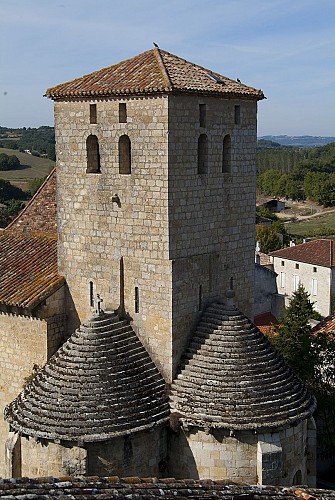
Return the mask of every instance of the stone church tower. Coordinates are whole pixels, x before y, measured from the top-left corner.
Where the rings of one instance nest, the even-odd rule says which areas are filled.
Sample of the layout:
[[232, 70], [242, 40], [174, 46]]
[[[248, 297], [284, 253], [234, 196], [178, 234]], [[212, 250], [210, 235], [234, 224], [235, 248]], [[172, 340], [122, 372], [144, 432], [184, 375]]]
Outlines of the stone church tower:
[[248, 315], [252, 316], [255, 185], [256, 102], [264, 98], [263, 93], [155, 48], [134, 58], [48, 90], [46, 95], [55, 101], [55, 121], [58, 168], [59, 273], [66, 278], [73, 321], [82, 321], [88, 317], [95, 293], [102, 295], [104, 309], [120, 310], [131, 319], [134, 328], [165, 377], [170, 383], [193, 327], [207, 303], [221, 297], [233, 277], [239, 305]]
[[[126, 61], [47, 90], [46, 95], [55, 101], [57, 161], [58, 275], [51, 278], [63, 289], [58, 314], [66, 312], [65, 341], [15, 399], [5, 405], [5, 418], [10, 430], [6, 443], [6, 465], [10, 475], [21, 474], [26, 476], [74, 474], [226, 479], [265, 484], [291, 484], [295, 482], [315, 482], [315, 433], [312, 415], [316, 401], [245, 315], [252, 317], [254, 279], [255, 163], [257, 101], [265, 98], [262, 92], [155, 48]], [[42, 307], [55, 288], [35, 291]], [[38, 312], [25, 309], [23, 314], [37, 316]], [[43, 271], [47, 285], [52, 275]]]

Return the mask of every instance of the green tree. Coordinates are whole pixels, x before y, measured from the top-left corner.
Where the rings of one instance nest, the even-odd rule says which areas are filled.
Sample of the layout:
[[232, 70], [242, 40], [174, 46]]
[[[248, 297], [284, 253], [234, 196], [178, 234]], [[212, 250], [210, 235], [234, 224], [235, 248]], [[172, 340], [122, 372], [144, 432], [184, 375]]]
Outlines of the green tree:
[[45, 177], [43, 178], [37, 178], [31, 179], [28, 183], [28, 187], [27, 192], [32, 196], [34, 195], [39, 188], [43, 183], [45, 179]]
[[10, 155], [10, 156], [4, 153], [0, 153], [0, 170], [2, 171], [15, 169], [20, 167], [20, 162], [16, 155]]
[[281, 248], [281, 242], [275, 229], [271, 226], [267, 226], [260, 224], [256, 224], [256, 241], [259, 241], [261, 250], [262, 252], [267, 253]]
[[275, 346], [282, 354], [285, 360], [288, 364], [298, 376], [310, 384], [314, 383], [317, 372], [316, 367], [319, 366], [319, 361], [315, 351], [311, 326], [309, 322], [314, 312], [313, 304], [309, 301], [309, 295], [300, 283], [298, 289], [293, 294], [289, 305], [285, 310], [284, 317], [280, 324], [276, 329], [276, 335], [272, 339]]
[[324, 453], [335, 453], [335, 375], [334, 371], [335, 361], [335, 333], [313, 332], [309, 321], [315, 314], [313, 306], [309, 299], [309, 295], [301, 284], [293, 295], [289, 305], [286, 309], [284, 317], [280, 325], [275, 330], [275, 334], [269, 339], [281, 353], [287, 363], [292, 369], [309, 387], [316, 396], [318, 406], [316, 416], [318, 423], [318, 447]]

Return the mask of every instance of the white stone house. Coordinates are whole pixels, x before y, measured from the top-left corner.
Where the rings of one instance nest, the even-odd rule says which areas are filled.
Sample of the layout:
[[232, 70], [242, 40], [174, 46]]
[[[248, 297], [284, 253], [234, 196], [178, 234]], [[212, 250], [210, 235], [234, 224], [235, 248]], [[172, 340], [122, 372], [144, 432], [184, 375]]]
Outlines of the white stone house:
[[332, 311], [335, 289], [335, 242], [328, 239], [320, 239], [272, 252], [270, 256], [273, 262], [274, 271], [277, 273], [277, 281], [278, 293], [284, 296], [286, 305], [288, 305], [290, 299], [301, 283], [310, 295], [310, 299], [314, 304], [315, 310], [319, 312], [322, 316], [328, 316]]

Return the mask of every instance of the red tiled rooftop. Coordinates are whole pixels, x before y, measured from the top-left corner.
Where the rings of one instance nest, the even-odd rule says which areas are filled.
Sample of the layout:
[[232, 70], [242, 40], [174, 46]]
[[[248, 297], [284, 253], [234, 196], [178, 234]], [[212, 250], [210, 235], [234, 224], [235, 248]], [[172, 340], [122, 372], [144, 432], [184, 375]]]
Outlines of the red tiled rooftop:
[[32, 309], [63, 284], [64, 279], [58, 275], [57, 268], [57, 238], [50, 236], [35, 235], [28, 234], [18, 231], [14, 232], [9, 230], [5, 230], [0, 233], [0, 302], [10, 306], [17, 306]]
[[53, 170], [31, 200], [15, 219], [11, 223], [6, 229], [16, 230], [20, 230], [25, 232], [40, 233], [53, 235], [57, 235], [57, 223], [56, 190], [56, 169]]
[[273, 328], [274, 325], [278, 325], [279, 323], [277, 319], [272, 313], [268, 312], [255, 316], [254, 321], [255, 326], [265, 335], [270, 332], [272, 332]]
[[127, 95], [149, 94], [167, 92], [200, 93], [244, 97], [259, 100], [264, 98], [263, 92], [226, 77], [178, 57], [163, 50], [155, 48], [140, 54], [134, 57], [57, 86], [47, 89], [46, 96], [55, 100], [62, 98]]
[[57, 235], [56, 212], [56, 173], [54, 169], [26, 207], [10, 225], [0, 233], [0, 302], [9, 306], [18, 306], [24, 308], [33, 309], [64, 283], [64, 278], [58, 275], [57, 262]]
[[278, 250], [270, 253], [271, 256], [290, 260], [300, 262], [327, 267], [331, 267], [335, 266], [335, 241], [328, 239], [320, 239], [311, 241], [291, 247]]
[[330, 335], [330, 333], [332, 337], [335, 337], [335, 315], [333, 315], [325, 318], [316, 325], [312, 330], [313, 334], [317, 334], [321, 333]]

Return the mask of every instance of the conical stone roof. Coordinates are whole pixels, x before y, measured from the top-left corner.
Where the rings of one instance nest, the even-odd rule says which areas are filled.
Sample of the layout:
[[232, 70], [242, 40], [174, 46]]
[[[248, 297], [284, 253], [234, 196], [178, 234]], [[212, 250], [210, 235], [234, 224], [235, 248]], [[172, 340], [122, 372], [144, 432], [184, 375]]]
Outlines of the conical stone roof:
[[58, 351], [12, 403], [5, 408], [5, 418], [14, 429], [26, 435], [51, 440], [77, 442], [90, 442], [101, 441], [143, 430], [147, 430], [168, 420], [169, 409], [165, 394], [165, 382], [126, 319], [122, 322], [114, 313], [100, 315], [91, 319], [80, 327]]
[[210, 428], [224, 428], [232, 430], [264, 430], [277, 429], [295, 424], [311, 415], [316, 406], [315, 400], [301, 381], [293, 373], [267, 339], [238, 309], [230, 298], [226, 304], [216, 303], [209, 306], [204, 313], [184, 357], [182, 368], [172, 385], [171, 398], [171, 412], [179, 414], [180, 419], [184, 424]]

